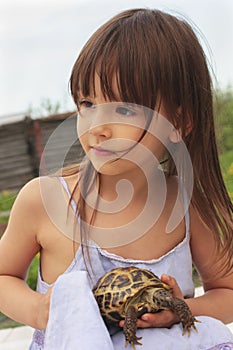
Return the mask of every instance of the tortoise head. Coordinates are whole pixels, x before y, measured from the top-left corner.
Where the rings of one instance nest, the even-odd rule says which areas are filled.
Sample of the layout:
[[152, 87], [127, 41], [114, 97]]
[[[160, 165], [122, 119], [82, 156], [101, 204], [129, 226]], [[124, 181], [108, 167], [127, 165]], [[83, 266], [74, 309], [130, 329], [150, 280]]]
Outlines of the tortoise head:
[[163, 309], [171, 309], [173, 304], [173, 298], [171, 293], [172, 292], [168, 290], [163, 288], [152, 288], [148, 290], [148, 295], [151, 301], [150, 301], [153, 308], [158, 309], [156, 310]]
[[171, 289], [166, 288], [166, 289], [160, 286], [150, 286], [141, 291], [134, 300], [137, 301], [143, 302], [144, 306], [146, 304], [148, 308], [148, 312], [155, 312], [159, 310], [167, 309], [171, 309], [172, 308], [173, 298], [171, 293]]

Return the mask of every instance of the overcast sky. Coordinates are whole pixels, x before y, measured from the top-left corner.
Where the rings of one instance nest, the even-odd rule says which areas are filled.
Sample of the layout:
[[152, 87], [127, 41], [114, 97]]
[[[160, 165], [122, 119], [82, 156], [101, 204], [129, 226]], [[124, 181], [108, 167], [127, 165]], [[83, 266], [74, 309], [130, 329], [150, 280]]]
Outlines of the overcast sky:
[[75, 60], [81, 48], [90, 35], [105, 21], [118, 12], [127, 8], [138, 7], [145, 7], [158, 8], [168, 11], [176, 11], [191, 19], [199, 28], [204, 35], [211, 49], [211, 53], [205, 48], [208, 57], [211, 62], [220, 87], [224, 88], [228, 85], [233, 85], [233, 0], [169, 0], [165, 1], [155, 0], [96, 0], [0, 0], [0, 117], [9, 114], [25, 112], [31, 107], [38, 108], [42, 99], [49, 98], [53, 103], [60, 102], [63, 110], [72, 110], [74, 106], [69, 93], [68, 84], [70, 73]]

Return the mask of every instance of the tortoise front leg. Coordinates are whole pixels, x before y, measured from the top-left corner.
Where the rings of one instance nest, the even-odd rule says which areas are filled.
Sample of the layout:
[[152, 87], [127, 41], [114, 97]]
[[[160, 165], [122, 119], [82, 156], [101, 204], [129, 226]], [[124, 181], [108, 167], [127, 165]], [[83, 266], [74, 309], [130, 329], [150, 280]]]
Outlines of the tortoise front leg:
[[188, 332], [188, 336], [190, 336], [190, 332], [192, 326], [197, 333], [197, 329], [194, 323], [195, 322], [201, 322], [195, 318], [192, 314], [187, 304], [182, 300], [178, 298], [173, 298], [173, 303], [174, 307], [171, 308], [177, 313], [177, 314], [183, 326], [183, 331], [182, 335], [184, 335], [186, 331]]
[[136, 308], [132, 305], [127, 306], [126, 315], [123, 328], [123, 334], [124, 332], [126, 342], [125, 344], [126, 348], [128, 344], [130, 344], [134, 350], [136, 350], [135, 345], [143, 345], [137, 340], [139, 340], [143, 337], [138, 337], [136, 336], [137, 324], [137, 312]]

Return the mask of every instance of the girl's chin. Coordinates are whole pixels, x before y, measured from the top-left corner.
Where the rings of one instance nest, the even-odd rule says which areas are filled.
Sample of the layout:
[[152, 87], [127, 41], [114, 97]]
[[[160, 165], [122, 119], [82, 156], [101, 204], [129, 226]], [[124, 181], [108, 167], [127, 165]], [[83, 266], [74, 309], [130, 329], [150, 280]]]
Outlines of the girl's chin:
[[116, 159], [108, 161], [103, 164], [103, 163], [92, 162], [92, 164], [96, 171], [100, 174], [105, 175], [109, 175], [113, 176], [114, 175], [118, 176], [120, 175], [125, 176], [123, 175], [129, 172], [134, 172], [135, 176], [136, 175], [135, 170], [137, 173], [138, 168], [137, 165], [128, 160], [123, 159], [119, 158], [116, 158]]
[[119, 167], [113, 166], [113, 164], [107, 164], [100, 166], [98, 166], [98, 167], [93, 164], [94, 167], [97, 172], [102, 175], [118, 175], [122, 172], [120, 170], [119, 172]]

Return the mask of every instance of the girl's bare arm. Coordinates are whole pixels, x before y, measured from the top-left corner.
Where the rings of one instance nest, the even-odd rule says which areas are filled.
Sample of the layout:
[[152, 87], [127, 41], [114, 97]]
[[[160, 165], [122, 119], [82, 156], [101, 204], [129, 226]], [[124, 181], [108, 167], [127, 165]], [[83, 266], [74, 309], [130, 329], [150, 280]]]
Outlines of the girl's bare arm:
[[40, 196], [39, 183], [39, 178], [27, 184], [20, 192], [16, 200], [11, 213], [8, 226], [0, 242], [0, 311], [19, 322], [41, 329], [45, 328], [47, 321], [49, 306], [49, 302], [50, 290], [47, 295], [42, 295], [30, 289], [27, 285], [25, 281], [28, 269], [33, 258], [41, 248], [37, 238], [37, 234], [40, 228], [40, 221], [43, 215], [43, 208]]
[[[188, 299], [184, 299], [191, 309], [193, 315], [195, 316], [206, 315], [220, 320], [224, 323], [229, 323], [233, 321], [233, 271], [229, 274], [220, 271], [220, 262], [217, 262], [217, 259], [213, 235], [202, 221], [194, 208], [190, 208], [191, 225], [190, 229], [191, 233], [191, 248], [194, 262], [201, 276], [205, 292], [203, 296]], [[153, 327], [169, 327], [178, 322], [179, 321], [175, 313], [171, 311], [164, 311], [157, 314], [144, 314], [138, 321], [138, 327], [144, 328]], [[162, 275], [163, 281], [171, 286], [173, 290], [173, 295], [179, 298], [183, 298], [182, 293], [175, 279], [171, 276]], [[124, 322], [120, 321], [120, 326], [123, 326]]]
[[193, 260], [201, 276], [205, 293], [204, 295], [187, 301], [194, 315], [207, 315], [218, 319], [225, 323], [229, 323], [233, 321], [233, 270], [228, 274], [223, 270], [221, 271], [220, 262], [216, 253], [216, 248], [213, 235], [207, 226], [203, 222], [194, 208], [191, 208], [190, 212], [191, 222], [190, 231], [191, 229], [191, 247]]

